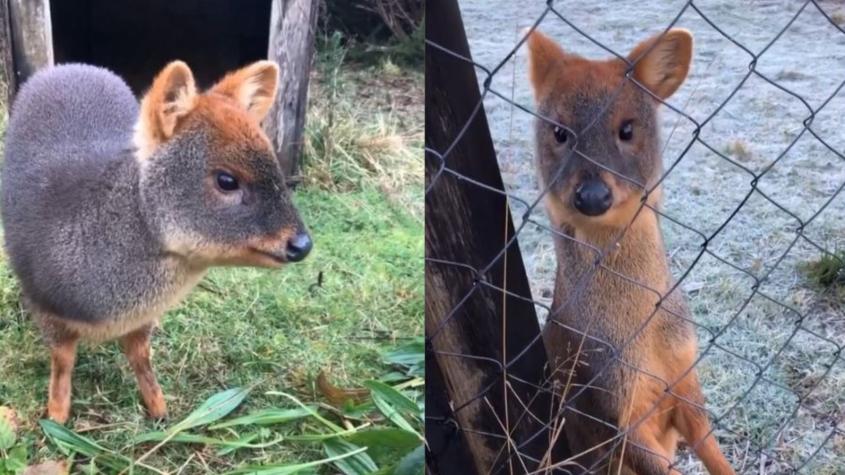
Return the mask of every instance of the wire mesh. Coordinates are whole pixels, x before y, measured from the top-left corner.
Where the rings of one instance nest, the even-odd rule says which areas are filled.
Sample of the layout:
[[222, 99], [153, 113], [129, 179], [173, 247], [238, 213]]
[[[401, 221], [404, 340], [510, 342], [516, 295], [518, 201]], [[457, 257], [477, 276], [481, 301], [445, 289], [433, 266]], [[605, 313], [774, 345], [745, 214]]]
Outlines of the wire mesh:
[[[715, 352], [734, 364], [746, 366], [753, 377], [729, 400], [717, 407], [689, 400], [684, 401], [706, 412], [725, 452], [737, 472], [782, 473], [839, 473], [845, 463], [845, 412], [842, 401], [825, 401], [830, 408], [813, 399], [818, 387], [828, 379], [845, 380], [845, 366], [842, 353], [844, 334], [819, 326], [797, 302], [795, 293], [767, 289], [767, 284], [792, 256], [797, 246], [808, 247], [841, 264], [841, 254], [810, 232], [825, 210], [841, 196], [845, 181], [827, 192], [821, 203], [811, 208], [804, 202], [800, 211], [766, 189], [767, 180], [801, 140], [810, 141], [836, 156], [835, 168], [845, 168], [845, 152], [818, 131], [816, 121], [845, 86], [845, 79], [832, 89], [816, 107], [785, 79], [771, 74], [760, 67], [801, 15], [820, 15], [838, 34], [845, 35], [829, 5], [815, 0], [804, 0], [782, 25], [767, 25], [771, 37], [760, 47], [746, 46], [710, 17], [702, 1], [686, 1], [663, 29], [663, 35], [688, 16], [695, 15], [747, 57], [747, 71], [706, 114], [691, 114], [670, 99], [663, 101], [631, 76], [635, 63], [571, 19], [568, 10], [549, 0], [528, 30], [520, 32], [510, 51], [489, 68], [427, 39], [428, 54], [446, 54], [473, 65], [480, 77], [482, 98], [472, 114], [484, 114], [484, 100], [496, 99], [516, 113], [530, 115], [553, 126], [565, 128], [575, 140], [573, 151], [578, 157], [640, 188], [643, 196], [637, 216], [646, 208], [660, 217], [663, 226], [674, 226], [698, 238], [698, 246], [682, 268], [674, 267], [674, 281], [664, 293], [605, 264], [606, 255], [624, 236], [636, 217], [607, 246], [597, 247], [543, 221], [535, 214], [562, 171], [534, 194], [497, 190], [449, 167], [450, 154], [468, 128], [464, 127], [445, 151], [426, 147], [426, 161], [435, 161], [436, 171], [427, 182], [426, 195], [438, 192], [438, 182], [448, 175], [485, 193], [505, 195], [517, 220], [515, 234], [485, 267], [428, 255], [426, 266], [456, 266], [480, 276], [501, 262], [509, 248], [517, 247], [520, 235], [533, 226], [548, 240], [558, 239], [577, 243], [596, 257], [591, 272], [583, 274], [561, 304], [552, 308], [547, 299], [515, 294], [482, 279], [466, 292], [466, 300], [480, 288], [534, 302], [547, 316], [545, 325], [559, 325], [609, 350], [604, 366], [592, 371], [596, 376], [579, 388], [570, 390], [549, 419], [541, 421], [543, 430], [558, 433], [570, 413], [608, 425], [617, 433], [604, 449], [605, 456], [589, 467], [572, 466], [570, 460], [542, 461], [520, 452], [521, 446], [507, 447], [520, 459], [528, 459], [561, 473], [605, 472], [614, 452], [635, 443], [627, 436], [656, 411], [663, 398], [685, 398], [673, 390], [682, 379]], [[657, 183], [647, 186], [610, 168], [578, 148], [578, 138], [605, 114], [624, 85], [609, 93], [605, 106], [585, 130], [572, 130], [513, 98], [513, 92], [494, 87], [494, 78], [506, 74], [506, 65], [512, 62], [532, 31], [543, 28], [550, 22], [560, 22], [610, 56], [622, 59], [628, 64], [626, 79], [653, 97], [692, 128], [690, 136], [673, 156], [663, 156], [666, 165]], [[749, 86], [751, 80], [771, 86], [800, 104], [803, 116], [787, 144], [758, 167], [750, 166], [730, 151], [716, 145], [706, 128], [740, 94], [753, 94], [760, 89]], [[706, 230], [683, 216], [683, 209], [662, 208], [650, 205], [645, 199], [684, 164], [692, 147], [702, 147], [747, 180], [741, 196], [716, 226]], [[658, 302], [649, 317], [619, 346], [582, 330], [555, 321], [555, 316], [572, 304], [600, 269], [655, 295]], [[666, 392], [641, 418], [621, 428], [577, 409], [573, 404], [604, 371], [608, 371], [620, 364], [660, 383]], [[694, 326], [698, 334], [698, 355], [693, 365], [685, 369], [679, 378], [670, 381], [622, 358], [625, 348], [648, 328], [658, 312], [665, 312]], [[717, 326], [699, 323], [694, 309], [690, 318], [663, 305], [670, 294], [684, 291], [692, 273], [706, 259], [721, 264], [747, 283], [747, 294]], [[724, 255], [714, 243], [725, 234], [725, 229], [754, 203], [772, 207], [771, 217], [792, 236], [771, 257], [767, 265], [755, 266], [734, 255]], [[779, 322], [784, 334], [759, 355], [750, 356], [726, 341], [727, 332], [743, 323], [752, 302], [760, 302], [790, 317]], [[763, 385], [791, 394], [791, 403], [773, 425], [760, 433], [752, 422], [726, 424], [727, 420], [735, 416]], [[773, 375], [772, 369], [794, 345], [806, 342], [806, 336], [829, 349], [825, 361], [816, 361], [813, 377], [788, 380]], [[470, 354], [447, 354], [452, 358], [483, 359], [497, 379], [468, 400], [450, 401], [453, 416], [508, 382], [508, 369], [519, 363], [525, 351], [499, 361]], [[796, 454], [782, 449], [796, 441], [784, 438], [800, 414], [808, 414], [819, 426], [812, 429], [819, 434]], [[462, 426], [460, 430], [505, 442], [513, 426], [536, 416], [527, 410], [520, 414], [511, 414], [501, 432], [493, 433]], [[434, 342], [457, 314], [457, 307], [439, 318], [440, 325], [426, 335], [429, 343]], [[682, 473], [698, 473], [696, 466], [678, 458], [668, 461], [670, 469]], [[534, 385], [535, 391], [561, 395], [551, 376], [544, 385]], [[456, 417], [427, 416], [427, 422], [454, 423]], [[718, 388], [708, 390], [703, 377], [708, 399]], [[828, 454], [822, 462], [813, 463], [823, 453]], [[437, 353], [430, 343], [426, 351]]]

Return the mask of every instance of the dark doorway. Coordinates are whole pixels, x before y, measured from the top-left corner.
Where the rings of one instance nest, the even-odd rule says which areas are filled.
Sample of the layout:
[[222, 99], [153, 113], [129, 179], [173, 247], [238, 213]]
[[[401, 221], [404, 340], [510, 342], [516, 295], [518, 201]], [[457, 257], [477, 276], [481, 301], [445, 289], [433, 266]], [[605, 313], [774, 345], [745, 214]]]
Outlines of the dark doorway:
[[178, 59], [185, 61], [193, 71], [199, 87], [208, 87], [228, 71], [267, 56], [270, 21], [271, 0], [51, 0], [51, 5], [54, 57], [56, 63], [81, 62], [107, 67], [123, 77], [136, 95], [142, 94], [158, 71], [170, 61]]

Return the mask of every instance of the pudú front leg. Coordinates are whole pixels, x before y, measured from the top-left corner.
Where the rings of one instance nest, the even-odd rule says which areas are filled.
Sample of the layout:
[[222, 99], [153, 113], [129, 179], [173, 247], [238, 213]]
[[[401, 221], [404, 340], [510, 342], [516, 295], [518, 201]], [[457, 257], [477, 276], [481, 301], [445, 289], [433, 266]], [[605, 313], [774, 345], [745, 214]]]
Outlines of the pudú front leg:
[[129, 361], [137, 379], [141, 395], [150, 417], [158, 419], [166, 417], [167, 413], [166, 403], [161, 389], [156, 379], [151, 362], [150, 339], [153, 327], [151, 324], [122, 336], [120, 342], [124, 353]]
[[70, 412], [72, 379], [72, 374], [75, 362], [78, 340], [78, 336], [68, 334], [50, 344], [51, 350], [51, 374], [50, 378], [47, 411], [48, 418], [63, 425], [67, 420]]

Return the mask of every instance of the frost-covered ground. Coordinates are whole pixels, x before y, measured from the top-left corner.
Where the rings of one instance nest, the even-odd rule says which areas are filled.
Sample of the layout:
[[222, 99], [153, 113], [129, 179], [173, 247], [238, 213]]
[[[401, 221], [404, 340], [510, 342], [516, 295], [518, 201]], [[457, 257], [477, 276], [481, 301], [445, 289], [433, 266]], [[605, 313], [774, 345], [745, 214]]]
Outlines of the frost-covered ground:
[[[753, 278], [705, 254], [682, 282], [698, 324], [719, 330], [735, 317], [711, 349], [706, 352], [699, 371], [711, 411], [723, 417], [717, 434], [726, 454], [741, 473], [788, 473], [790, 465], [808, 473], [845, 474], [845, 363], [834, 355], [837, 346], [802, 329], [795, 331], [799, 315], [759, 294], [741, 312], [737, 313], [752, 291]], [[759, 277], [770, 274], [759, 290], [766, 296], [790, 306], [805, 316], [802, 327], [841, 345], [845, 343], [845, 316], [840, 302], [820, 296], [800, 271], [802, 263], [819, 258], [819, 251], [801, 239], [778, 264], [794, 238], [798, 220], [755, 193], [708, 246], [717, 256]], [[744, 167], [758, 174], [783, 152], [802, 130], [809, 111], [801, 100], [753, 75], [732, 99], [700, 131], [703, 140]], [[810, 3], [780, 38], [758, 59], [756, 70], [801, 97], [812, 109], [818, 109], [845, 79], [845, 37]], [[664, 212], [708, 236], [715, 232], [739, 205], [751, 187], [752, 176], [696, 142], [666, 179], [664, 189]], [[752, 57], [707, 23], [699, 13], [687, 7], [676, 24], [692, 31], [696, 42], [691, 76], [670, 102], [700, 123], [711, 115], [747, 73]], [[759, 189], [803, 221], [811, 218], [845, 182], [845, 161], [807, 133], [760, 180]], [[624, 56], [640, 40], [665, 29], [687, 3], [682, 1], [645, 2], [641, 1], [555, 2], [555, 9], [580, 29]], [[474, 61], [489, 68], [496, 66], [517, 42], [520, 30], [534, 23], [546, 6], [546, 1], [460, 0], [460, 4]], [[533, 165], [533, 117], [491, 94], [484, 101], [505, 182], [511, 194], [532, 203], [538, 194]], [[798, 0], [763, 1], [703, 0], [694, 3], [720, 30], [757, 55], [805, 4]], [[556, 264], [550, 234], [530, 223], [519, 237], [535, 299], [549, 304]], [[806, 226], [805, 234], [829, 250], [845, 249], [844, 192]], [[520, 104], [533, 108], [524, 47], [493, 79], [491, 88]], [[811, 129], [841, 154], [845, 152], [845, 89], [816, 114]], [[663, 228], [674, 274], [678, 277], [691, 265], [700, 248], [701, 236], [663, 219]], [[551, 13], [538, 27], [568, 50], [594, 59], [609, 55]], [[666, 167], [675, 162], [691, 138], [695, 125], [665, 107], [662, 116]], [[683, 450], [679, 456], [683, 473], [706, 473], [695, 457]], [[837, 22], [845, 22], [843, 2], [820, 2], [821, 7]], [[532, 212], [533, 219], [546, 222], [542, 205]], [[759, 367], [773, 383], [755, 382]], [[708, 348], [708, 332], [700, 331], [701, 349]], [[515, 205], [513, 214], [518, 221], [525, 210]], [[828, 437], [837, 423], [841, 432]], [[766, 448], [764, 457], [754, 449]]]

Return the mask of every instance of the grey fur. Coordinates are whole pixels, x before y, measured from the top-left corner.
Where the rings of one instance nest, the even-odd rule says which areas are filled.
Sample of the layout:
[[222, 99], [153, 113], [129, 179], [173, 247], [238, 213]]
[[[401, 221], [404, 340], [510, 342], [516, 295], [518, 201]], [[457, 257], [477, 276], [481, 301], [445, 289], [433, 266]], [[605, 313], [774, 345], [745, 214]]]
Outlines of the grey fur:
[[[203, 188], [210, 162], [217, 159], [203, 130], [199, 128], [182, 132], [155, 152], [143, 170], [131, 144], [132, 130], [139, 113], [138, 103], [123, 80], [107, 70], [86, 65], [62, 65], [37, 73], [21, 88], [11, 113], [2, 174], [2, 216], [5, 228], [6, 248], [27, 300], [38, 310], [66, 320], [99, 324], [154, 311], [205, 269], [182, 256], [170, 253], [165, 242], [174, 233], [189, 237], [192, 245], [230, 245], [259, 234], [277, 232], [284, 226], [303, 228], [288, 198], [281, 172], [274, 160], [251, 160], [254, 175], [261, 177], [244, 200], [244, 205], [225, 208], [210, 202]], [[263, 153], [246, 149], [243, 153]]]

